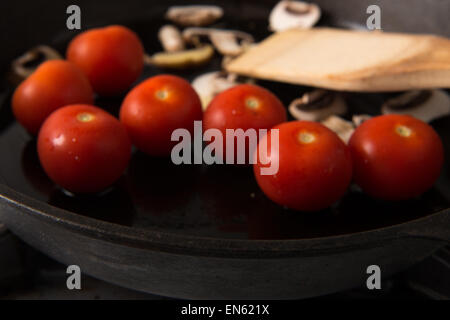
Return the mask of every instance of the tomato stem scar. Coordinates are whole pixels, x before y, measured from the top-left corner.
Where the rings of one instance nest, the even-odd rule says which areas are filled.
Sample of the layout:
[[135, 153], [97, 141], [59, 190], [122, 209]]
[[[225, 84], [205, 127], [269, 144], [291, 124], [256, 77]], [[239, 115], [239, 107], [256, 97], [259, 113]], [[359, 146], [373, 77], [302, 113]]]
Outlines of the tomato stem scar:
[[298, 140], [302, 143], [304, 144], [308, 144], [314, 141], [315, 139], [316, 138], [314, 134], [307, 132], [300, 132], [298, 136]]
[[159, 90], [157, 91], [156, 91], [155, 95], [158, 99], [163, 100], [165, 100], [168, 96], [168, 92], [165, 90]]
[[84, 112], [77, 115], [77, 120], [81, 122], [88, 122], [92, 121], [95, 117], [93, 114], [85, 112]]
[[398, 125], [396, 128], [396, 133], [403, 137], [409, 137], [411, 135], [412, 131], [410, 128], [403, 125]]
[[246, 99], [245, 103], [248, 108], [253, 109], [257, 109], [259, 106], [260, 105], [258, 100], [255, 98], [251, 97], [251, 98]]

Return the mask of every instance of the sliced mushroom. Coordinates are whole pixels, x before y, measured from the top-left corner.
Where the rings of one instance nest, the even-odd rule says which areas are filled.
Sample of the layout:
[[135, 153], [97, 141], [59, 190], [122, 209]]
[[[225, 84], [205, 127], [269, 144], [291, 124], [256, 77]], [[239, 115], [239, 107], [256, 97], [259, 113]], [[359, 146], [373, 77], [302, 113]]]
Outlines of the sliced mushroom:
[[334, 115], [333, 115], [320, 122], [334, 132], [347, 144], [349, 140], [355, 129], [355, 127], [353, 123], [342, 118]]
[[201, 38], [206, 38], [209, 40], [210, 33], [216, 29], [206, 28], [195, 27], [191, 27], [183, 30], [182, 34], [183, 40], [187, 43], [195, 45], [198, 45], [202, 43]]
[[201, 75], [193, 80], [192, 85], [199, 95], [202, 103], [203, 110], [207, 110], [206, 109], [213, 98], [218, 94], [230, 88], [242, 83], [248, 83], [252, 81], [239, 79], [236, 74], [231, 74], [221, 71], [215, 71], [217, 72], [212, 72]]
[[382, 114], [407, 114], [422, 120], [422, 121], [429, 122], [445, 115], [450, 114], [450, 98], [443, 90], [425, 90], [421, 91], [411, 91], [398, 96], [387, 101], [382, 105]]
[[232, 56], [236, 56], [240, 54], [243, 50], [233, 33], [225, 32], [215, 32], [210, 34], [210, 38], [213, 44], [221, 54]]
[[245, 51], [248, 46], [254, 42], [253, 36], [247, 33], [241, 31], [233, 30], [229, 30], [206, 28], [188, 28], [183, 31], [183, 37], [186, 42], [196, 44], [200, 42], [200, 37], [208, 37], [216, 49], [222, 54], [228, 56], [235, 56], [239, 55]]
[[289, 111], [293, 117], [299, 120], [320, 121], [332, 115], [341, 115], [347, 113], [347, 106], [342, 96], [335, 92], [319, 89], [314, 91], [306, 93], [300, 98], [293, 100], [289, 106]]
[[269, 30], [276, 32], [283, 31], [288, 29], [297, 28], [301, 28], [303, 29], [310, 28], [316, 24], [320, 18], [321, 14], [320, 7], [315, 4], [299, 1], [293, 1], [283, 0], [276, 5], [271, 12], [269, 18]]
[[372, 118], [372, 116], [365, 114], [362, 114], [358, 115], [353, 115], [352, 117], [352, 121], [355, 126], [356, 127], [357, 127], [363, 123], [371, 118]]
[[227, 65], [237, 58], [240, 55], [246, 52], [256, 45], [253, 43], [249, 44], [245, 43], [242, 44], [242, 49], [240, 54], [235, 56], [233, 55], [224, 55], [221, 63], [222, 67], [223, 68], [225, 69]]
[[215, 47], [221, 54], [235, 57], [243, 53], [250, 44], [254, 42], [254, 39], [248, 34], [242, 32], [230, 31], [219, 31], [211, 33], [210, 37], [211, 41]]
[[63, 57], [54, 49], [48, 46], [41, 45], [36, 47], [35, 47], [16, 59], [12, 63], [12, 70], [14, 74], [23, 80], [29, 76], [33, 73], [40, 63], [50, 60], [63, 59]]
[[174, 52], [181, 51], [185, 49], [184, 41], [182, 37], [181, 33], [175, 26], [171, 25], [165, 25], [159, 30], [158, 37], [165, 51], [170, 52]]
[[223, 16], [223, 10], [221, 7], [209, 5], [190, 5], [186, 6], [174, 6], [169, 8], [166, 14], [166, 18], [182, 26], [204, 26], [212, 24]]
[[163, 52], [157, 53], [151, 56], [146, 55], [144, 58], [144, 62], [148, 64], [153, 65], [164, 68], [169, 68], [180, 69], [198, 66], [206, 63], [212, 58], [214, 54], [214, 48], [210, 45], [205, 45], [205, 46], [198, 48], [186, 50], [175, 52]]

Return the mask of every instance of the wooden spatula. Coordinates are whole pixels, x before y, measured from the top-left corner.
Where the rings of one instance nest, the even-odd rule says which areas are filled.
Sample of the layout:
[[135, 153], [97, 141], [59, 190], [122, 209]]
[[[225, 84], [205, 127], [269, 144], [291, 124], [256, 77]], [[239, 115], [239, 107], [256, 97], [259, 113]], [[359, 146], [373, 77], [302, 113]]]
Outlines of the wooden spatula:
[[346, 91], [395, 91], [430, 88], [450, 88], [450, 39], [429, 35], [413, 35], [396, 33], [353, 31], [325, 28], [315, 28], [307, 30], [294, 29], [274, 34], [227, 65], [226, 69], [231, 72], [258, 78]]

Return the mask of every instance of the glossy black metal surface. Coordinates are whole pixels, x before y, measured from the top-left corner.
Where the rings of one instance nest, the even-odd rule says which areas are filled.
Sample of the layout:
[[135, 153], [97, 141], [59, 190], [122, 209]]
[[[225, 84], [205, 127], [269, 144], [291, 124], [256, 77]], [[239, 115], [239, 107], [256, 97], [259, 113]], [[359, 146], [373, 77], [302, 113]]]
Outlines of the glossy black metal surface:
[[[366, 276], [364, 268], [371, 263], [380, 264], [388, 275], [419, 261], [447, 242], [450, 237], [450, 188], [448, 160], [440, 179], [433, 189], [417, 199], [400, 203], [390, 203], [373, 200], [353, 187], [343, 199], [330, 209], [315, 213], [302, 213], [286, 210], [270, 202], [257, 187], [251, 169], [222, 166], [175, 166], [167, 159], [155, 159], [136, 151], [125, 175], [109, 192], [100, 196], [71, 197], [52, 184], [42, 170], [37, 159], [34, 140], [13, 119], [10, 109], [10, 96], [13, 89], [4, 79], [0, 110], [0, 217], [12, 231], [37, 248], [64, 263], [78, 264], [89, 274], [130, 288], [170, 296], [189, 298], [288, 298], [318, 295], [360, 285]], [[86, 27], [115, 23], [125, 23], [140, 35], [148, 52], [160, 50], [156, 37], [157, 29], [165, 22], [161, 16], [168, 4], [130, 1], [126, 18], [119, 2], [96, 4], [98, 18], [92, 15], [93, 5], [85, 2]], [[223, 2], [228, 15], [216, 26], [246, 30], [262, 40], [267, 34], [267, 15], [274, 2], [245, 2]], [[332, 1], [318, 1], [325, 9], [322, 25], [360, 26], [366, 21], [361, 1], [345, 1], [345, 7], [336, 7]], [[438, 0], [434, 9], [415, 1], [437, 21], [433, 24], [418, 15], [414, 28], [401, 20], [387, 22], [386, 27], [395, 31], [419, 31], [449, 34], [441, 29], [449, 23], [440, 20], [443, 3]], [[390, 95], [380, 94], [349, 94], [345, 96], [350, 108], [349, 117], [354, 113], [378, 114], [381, 103]], [[65, 30], [63, 24], [54, 32], [35, 35], [63, 52], [67, 43], [74, 34]], [[275, 92], [286, 104], [307, 89], [277, 83], [259, 82]], [[445, 141], [447, 159], [450, 159], [450, 117], [432, 123]], [[199, 69], [178, 73], [189, 79], [204, 72], [219, 69], [221, 59], [217, 56], [211, 63]], [[96, 103], [116, 115], [122, 98], [97, 98]], [[403, 7], [385, 5], [387, 17], [395, 10], [401, 18], [406, 0]], [[165, 71], [147, 67], [140, 80]], [[39, 40], [30, 39], [26, 44], [27, 49]], [[23, 43], [13, 52], [18, 55]]]

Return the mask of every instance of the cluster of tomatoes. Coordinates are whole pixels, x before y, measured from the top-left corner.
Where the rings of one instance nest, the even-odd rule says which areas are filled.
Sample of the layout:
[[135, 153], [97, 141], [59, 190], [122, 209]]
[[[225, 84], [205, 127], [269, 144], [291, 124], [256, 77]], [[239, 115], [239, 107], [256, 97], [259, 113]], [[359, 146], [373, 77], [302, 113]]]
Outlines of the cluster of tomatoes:
[[[430, 188], [439, 175], [443, 162], [443, 146], [439, 137], [431, 127], [421, 121], [408, 116], [381, 116], [370, 119], [357, 128], [348, 146], [333, 132], [319, 123], [304, 121], [287, 122], [286, 109], [276, 96], [264, 88], [254, 85], [239, 85], [220, 93], [203, 113], [198, 95], [186, 80], [172, 75], [159, 75], [143, 81], [127, 94], [121, 106], [119, 120], [94, 105], [94, 92], [101, 95], [116, 95], [126, 91], [142, 72], [144, 50], [141, 42], [135, 33], [120, 25], [83, 32], [72, 40], [67, 50], [66, 60], [46, 61], [28, 78], [19, 85], [14, 94], [12, 102], [13, 111], [17, 119], [31, 134], [38, 135], [38, 152], [40, 161], [46, 173], [56, 184], [73, 193], [92, 193], [101, 191], [110, 186], [120, 177], [128, 165], [132, 144], [142, 151], [153, 156], [169, 156], [174, 145], [171, 136], [175, 129], [184, 128], [193, 133], [194, 121], [203, 120], [204, 129], [217, 129], [225, 136], [227, 129], [279, 129], [279, 147], [276, 153], [270, 153], [271, 130], [259, 143], [267, 143], [267, 159], [258, 159], [254, 166], [255, 177], [263, 192], [276, 203], [297, 210], [314, 211], [330, 206], [345, 193], [352, 179], [365, 191], [375, 197], [391, 200], [407, 199], [419, 195]], [[260, 169], [275, 164], [279, 171], [272, 175], [262, 175]]]
[[[286, 122], [274, 127], [279, 129], [279, 154], [268, 155], [270, 161], [278, 163], [279, 171], [274, 175], [260, 175], [259, 170], [263, 165], [259, 162], [255, 165], [254, 170], [257, 181], [264, 193], [275, 202], [293, 209], [311, 211], [320, 210], [331, 205], [343, 196], [352, 180], [365, 192], [375, 198], [391, 201], [406, 200], [420, 195], [430, 188], [439, 176], [444, 160], [443, 142], [432, 127], [420, 120], [404, 115], [385, 115], [372, 118], [364, 122], [356, 129], [347, 145], [333, 132], [319, 123], [303, 121]], [[264, 138], [270, 145], [270, 131]]]

